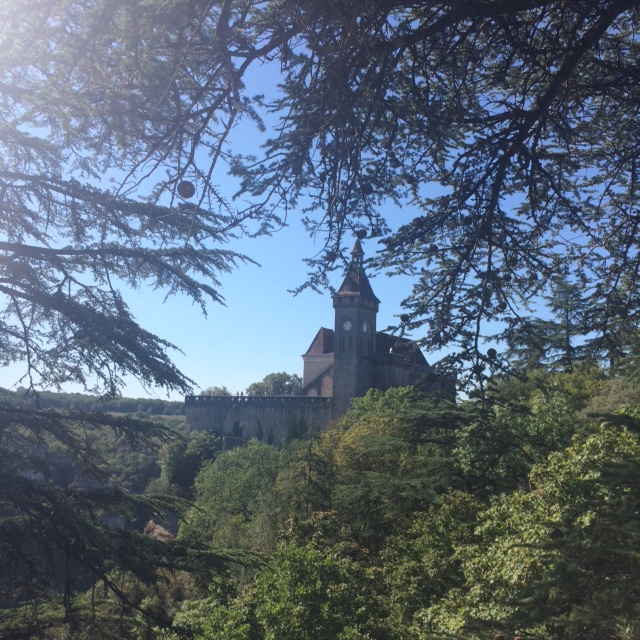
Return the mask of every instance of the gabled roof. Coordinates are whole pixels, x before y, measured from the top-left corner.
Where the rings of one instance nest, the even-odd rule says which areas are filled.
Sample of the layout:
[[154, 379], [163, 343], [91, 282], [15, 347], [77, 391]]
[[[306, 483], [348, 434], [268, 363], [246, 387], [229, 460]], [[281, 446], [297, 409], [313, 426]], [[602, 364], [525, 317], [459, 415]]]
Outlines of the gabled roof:
[[409, 358], [412, 363], [422, 365], [428, 366], [428, 363], [424, 355], [417, 345], [412, 341], [408, 339], [380, 332], [376, 332], [376, 353], [394, 353]]
[[306, 353], [303, 355], [320, 355], [333, 353], [334, 349], [334, 331], [323, 327], [319, 330]]
[[[415, 343], [409, 339], [388, 334], [381, 332], [376, 332], [376, 353], [393, 353], [408, 358], [412, 363], [425, 366], [429, 366], [427, 361], [423, 353]], [[305, 355], [319, 355], [330, 354], [334, 352], [334, 331], [326, 328], [321, 328], [316, 335]]]
[[364, 253], [359, 239], [357, 238], [351, 253], [352, 257], [346, 276], [340, 288], [333, 297], [345, 297], [356, 296], [371, 299], [378, 303], [380, 302], [374, 294], [363, 266], [363, 257]]

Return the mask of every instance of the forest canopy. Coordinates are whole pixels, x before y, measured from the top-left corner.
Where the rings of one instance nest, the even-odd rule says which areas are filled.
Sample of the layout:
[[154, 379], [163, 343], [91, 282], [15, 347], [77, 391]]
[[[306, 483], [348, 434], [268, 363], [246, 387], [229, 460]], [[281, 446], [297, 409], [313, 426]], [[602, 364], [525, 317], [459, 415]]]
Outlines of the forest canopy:
[[[197, 637], [303, 638], [307, 629], [320, 629], [326, 638], [428, 638], [434, 632], [480, 638], [510, 633], [551, 639], [637, 636], [637, 486], [637, 389], [621, 402], [586, 393], [607, 378], [612, 396], [638, 364], [638, 76], [638, 3], [631, 0], [418, 1], [390, 0], [0, 0], [0, 365], [25, 362], [24, 386], [32, 392], [74, 383], [105, 397], [118, 396], [125, 374], [167, 390], [188, 391], [191, 384], [168, 357], [172, 345], [138, 324], [127, 306], [126, 289], [147, 286], [206, 305], [222, 301], [218, 277], [248, 259], [228, 244], [239, 236], [269, 234], [297, 218], [323, 243], [322, 255], [309, 259], [309, 279], [299, 287], [325, 288], [329, 272], [345, 267], [354, 230], [379, 240], [381, 251], [370, 266], [412, 276], [416, 284], [400, 319], [430, 349], [449, 348], [460, 383], [475, 386], [503, 371], [506, 356], [523, 375], [483, 394], [488, 403], [430, 407], [408, 390], [365, 398], [343, 427], [277, 452], [262, 442], [218, 458], [220, 442], [207, 436], [179, 443], [169, 427], [106, 414], [46, 410], [2, 397], [0, 404], [0, 621], [15, 637], [79, 636], [83, 630], [117, 635], [124, 624], [137, 638], [172, 624], [178, 603], [198, 593], [174, 621]], [[92, 432], [101, 428], [135, 446], [166, 447], [159, 486], [178, 487], [174, 494], [138, 496], [108, 484]], [[144, 520], [188, 509], [181, 497], [194, 489], [205, 506], [211, 497], [225, 520], [208, 531], [192, 513], [193, 530], [162, 540], [104, 526], [104, 512]], [[224, 541], [248, 553], [256, 531], [262, 551], [282, 544], [259, 577], [222, 574], [233, 555], [219, 553], [213, 543]], [[239, 124], [264, 135], [264, 145], [248, 153], [231, 144]], [[261, 96], [251, 82], [264, 69], [280, 82], [273, 95]], [[418, 213], [400, 229], [381, 213], [408, 204]], [[253, 495], [235, 496], [225, 471], [259, 490]], [[607, 423], [581, 413], [595, 400], [606, 407]], [[61, 458], [72, 465], [68, 482], [53, 482]], [[608, 365], [608, 371], [579, 366], [580, 359]], [[538, 380], [560, 393], [539, 396]], [[236, 198], [227, 197], [228, 180], [236, 180]], [[198, 469], [208, 455], [217, 458], [200, 474]], [[247, 457], [264, 462], [261, 476]], [[618, 555], [605, 553], [614, 540]]]

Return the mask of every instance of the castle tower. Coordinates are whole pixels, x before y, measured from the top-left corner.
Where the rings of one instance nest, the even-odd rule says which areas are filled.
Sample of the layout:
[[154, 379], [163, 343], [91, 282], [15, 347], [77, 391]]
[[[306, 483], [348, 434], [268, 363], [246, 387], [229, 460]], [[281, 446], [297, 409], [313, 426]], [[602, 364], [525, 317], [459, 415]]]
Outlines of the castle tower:
[[351, 398], [363, 396], [375, 383], [374, 355], [376, 351], [376, 317], [379, 306], [379, 301], [374, 294], [364, 269], [363, 262], [364, 253], [359, 239], [357, 239], [351, 253], [352, 258], [345, 278], [340, 288], [333, 297], [333, 304], [335, 312], [334, 366], [333, 387], [333, 415], [338, 418], [347, 411]]

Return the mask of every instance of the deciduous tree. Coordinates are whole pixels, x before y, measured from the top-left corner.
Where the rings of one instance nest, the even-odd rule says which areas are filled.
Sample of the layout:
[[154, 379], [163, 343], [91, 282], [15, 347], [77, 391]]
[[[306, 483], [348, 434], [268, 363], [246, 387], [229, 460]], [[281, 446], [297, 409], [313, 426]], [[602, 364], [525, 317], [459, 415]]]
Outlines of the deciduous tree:
[[[136, 25], [140, 4], [124, 15], [114, 4], [89, 2], [15, 3], [1, 1], [0, 50], [0, 366], [23, 362], [22, 382], [31, 393], [73, 382], [104, 397], [117, 396], [127, 374], [147, 385], [186, 393], [192, 382], [173, 365], [169, 353], [173, 345], [139, 325], [129, 310], [123, 290], [145, 286], [164, 290], [167, 295], [184, 294], [203, 307], [207, 301], [221, 302], [217, 277], [244, 258], [219, 245], [241, 230], [246, 216], [234, 214], [222, 201], [189, 200], [190, 184], [183, 164], [171, 181], [173, 197], [159, 203], [152, 182], [141, 185], [167, 149], [155, 134], [180, 125], [170, 113], [176, 104], [166, 93], [172, 72], [159, 61], [171, 47], [168, 31], [161, 47], [143, 54], [145, 72], [132, 60], [156, 39], [153, 32], [163, 20], [157, 11]], [[185, 549], [176, 543], [163, 545], [137, 534], [105, 526], [102, 514], [113, 512], [132, 519], [154, 515], [169, 507], [180, 510], [179, 500], [135, 497], [110, 484], [101, 471], [99, 453], [86, 437], [85, 425], [105, 427], [121, 437], [150, 443], [166, 441], [171, 434], [160, 426], [98, 414], [47, 411], [0, 398], [0, 589], [3, 609], [63, 599], [63, 615], [74, 620], [74, 593], [90, 580], [101, 582], [124, 599], [128, 597], [109, 576], [117, 568], [134, 571], [142, 580], [153, 580], [155, 567], [185, 565]], [[9, 616], [11, 622], [39, 623], [35, 617]], [[127, 48], [126, 62], [119, 56]]]
[[549, 455], [548, 461], [534, 467], [530, 476], [531, 488], [504, 495], [480, 516], [475, 542], [464, 542], [454, 551], [464, 574], [464, 584], [450, 591], [446, 597], [423, 616], [425, 637], [435, 630], [463, 633], [468, 638], [484, 637], [490, 630], [533, 635], [551, 640], [558, 638], [594, 639], [606, 634], [614, 638], [624, 638], [624, 628], [632, 628], [638, 612], [638, 581], [636, 548], [638, 543], [638, 495], [633, 478], [637, 475], [639, 443], [636, 435], [604, 424], [597, 433], [585, 438], [578, 436], [570, 448]]
[[280, 452], [272, 446], [253, 440], [246, 446], [222, 453], [211, 463], [203, 468], [196, 478], [196, 501], [180, 531], [180, 539], [205, 544], [212, 544], [216, 547], [240, 547], [258, 550], [273, 550], [277, 515], [274, 508], [274, 487], [280, 464]]
[[253, 383], [247, 387], [246, 391], [247, 395], [265, 396], [292, 395], [302, 387], [302, 379], [296, 374], [290, 374], [283, 372], [278, 373], [273, 373], [266, 375], [262, 381]]
[[332, 504], [360, 539], [363, 545], [377, 551], [385, 537], [395, 530], [408, 525], [413, 512], [425, 508], [453, 481], [452, 447], [461, 412], [447, 402], [435, 402], [410, 388], [397, 388], [382, 392], [371, 389], [364, 398], [354, 399], [353, 408], [347, 415], [343, 424], [346, 430], [337, 443], [333, 456], [335, 481]]
[[[421, 1], [257, 1], [117, 3], [106, 0], [0, 2], [0, 106], [0, 365], [24, 360], [25, 385], [33, 389], [75, 382], [105, 395], [117, 394], [125, 374], [177, 391], [187, 390], [190, 381], [170, 363], [168, 342], [137, 325], [120, 287], [150, 286], [188, 295], [199, 304], [221, 300], [217, 277], [244, 258], [219, 244], [241, 233], [267, 233], [283, 223], [295, 207], [326, 248], [311, 262], [310, 286], [325, 285], [328, 271], [343, 267], [351, 229], [365, 227], [383, 242], [378, 266], [415, 277], [417, 286], [406, 302], [406, 329], [421, 329], [425, 346], [452, 350], [449, 364], [477, 376], [502, 364], [498, 353], [485, 351], [484, 340], [504, 336], [499, 320], [513, 336], [560, 268], [570, 281], [583, 283], [592, 351], [619, 361], [626, 339], [638, 329], [638, 165], [638, 5], [632, 0]], [[8, 406], [0, 435], [6, 487], [29, 486], [20, 505], [3, 490], [0, 505], [4, 526], [45, 521], [47, 505], [56, 501], [58, 512], [77, 513], [74, 491], [44, 497], [38, 474], [51, 471], [39, 448], [58, 438], [90, 469], [86, 447], [66, 435], [68, 419], [82, 425], [82, 415], [58, 417]], [[259, 155], [241, 155], [226, 146], [236, 123], [272, 124], [260, 117], [271, 110], [280, 116]], [[265, 62], [281, 74], [281, 88], [272, 102], [254, 96], [248, 71]], [[231, 206], [213, 177], [222, 165], [239, 178], [243, 205]], [[410, 202], [419, 212], [402, 227], [382, 217], [381, 206]], [[82, 545], [72, 548], [76, 557], [88, 558]], [[83, 511], [95, 525], [97, 508]], [[84, 540], [64, 533], [57, 540]]]

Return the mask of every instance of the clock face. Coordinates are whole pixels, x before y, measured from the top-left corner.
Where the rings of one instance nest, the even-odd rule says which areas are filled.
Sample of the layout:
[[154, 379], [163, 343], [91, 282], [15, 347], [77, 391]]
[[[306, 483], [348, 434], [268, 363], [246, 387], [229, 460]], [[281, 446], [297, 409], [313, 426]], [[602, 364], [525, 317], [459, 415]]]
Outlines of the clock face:
[[362, 331], [365, 333], [367, 333], [369, 329], [369, 326], [367, 322], [366, 321], [362, 323]]
[[352, 327], [352, 325], [351, 321], [347, 320], [345, 320], [342, 325], [344, 330], [346, 331], [350, 331]]

